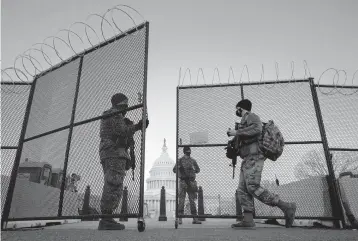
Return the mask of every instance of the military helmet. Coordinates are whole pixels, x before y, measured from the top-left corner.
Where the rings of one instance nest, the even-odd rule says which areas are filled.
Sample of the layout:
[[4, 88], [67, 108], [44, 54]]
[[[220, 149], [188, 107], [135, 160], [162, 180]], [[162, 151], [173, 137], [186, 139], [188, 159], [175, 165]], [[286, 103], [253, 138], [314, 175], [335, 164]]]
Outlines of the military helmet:
[[127, 96], [121, 93], [116, 93], [118, 94], [115, 94], [112, 96], [111, 101], [112, 105], [116, 105], [124, 101], [128, 101], [128, 100]]
[[183, 151], [184, 153], [188, 151], [191, 151], [191, 148], [187, 146], [186, 145], [183, 149]]

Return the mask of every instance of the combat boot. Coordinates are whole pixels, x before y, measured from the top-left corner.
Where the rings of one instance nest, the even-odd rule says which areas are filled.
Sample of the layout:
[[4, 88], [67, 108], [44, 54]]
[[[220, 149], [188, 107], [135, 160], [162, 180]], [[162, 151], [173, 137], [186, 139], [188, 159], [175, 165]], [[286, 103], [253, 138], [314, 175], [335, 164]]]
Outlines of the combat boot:
[[284, 213], [285, 220], [285, 224], [286, 228], [288, 228], [292, 227], [293, 222], [294, 222], [296, 210], [296, 203], [290, 203], [284, 202], [280, 200], [279, 201], [277, 205]]
[[254, 229], [255, 227], [255, 223], [253, 219], [253, 213], [251, 212], [244, 212], [244, 216], [242, 221], [231, 225], [232, 228], [239, 229]]
[[125, 225], [118, 223], [113, 219], [101, 219], [98, 226], [98, 230], [123, 230], [125, 229]]
[[201, 221], [198, 220], [198, 218], [193, 218], [192, 224], [202, 224]]

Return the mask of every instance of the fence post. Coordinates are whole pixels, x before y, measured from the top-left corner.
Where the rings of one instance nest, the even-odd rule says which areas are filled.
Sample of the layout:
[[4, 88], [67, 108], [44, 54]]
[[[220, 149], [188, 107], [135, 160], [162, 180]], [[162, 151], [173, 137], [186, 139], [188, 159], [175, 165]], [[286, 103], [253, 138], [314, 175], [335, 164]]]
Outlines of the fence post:
[[[146, 129], [146, 125], [142, 125], [141, 138], [141, 150], [140, 171], [140, 183], [139, 204], [139, 212], [138, 225], [140, 225], [139, 222], [142, 222], [144, 210], [143, 211], [144, 205], [144, 184], [145, 162], [145, 147]], [[145, 118], [147, 118], [147, 85], [148, 63], [148, 59], [149, 37], [149, 22], [146, 22], [145, 25], [146, 32], [145, 49], [144, 71], [143, 95], [142, 119], [145, 124]]]
[[[125, 185], [123, 192], [122, 201], [121, 214], [123, 215], [127, 215], [128, 213], [128, 189]], [[120, 221], [128, 221], [128, 217], [120, 217]]]
[[[204, 208], [203, 195], [203, 191], [202, 186], [199, 186], [198, 191], [198, 215], [204, 215]], [[206, 221], [206, 218], [198, 218], [199, 221]]]
[[[322, 140], [323, 147], [327, 166], [328, 170], [328, 175], [327, 180], [329, 189], [328, 189], [330, 196], [330, 200], [332, 208], [332, 213], [335, 218], [339, 218], [342, 222], [343, 226], [345, 226], [345, 222], [343, 214], [343, 210], [340, 202], [339, 201], [337, 181], [336, 180], [332, 162], [332, 155], [329, 151], [329, 148], [323, 120], [322, 115], [320, 108], [319, 101], [315, 85], [314, 84], [313, 78], [309, 78], [309, 80], [315, 111]], [[334, 225], [336, 228], [340, 228], [340, 224], [338, 220], [334, 220]]]
[[179, 186], [178, 181], [178, 173], [179, 169], [178, 164], [178, 154], [179, 148], [178, 144], [179, 140], [179, 84], [176, 91], [176, 157], [175, 168], [176, 166], [175, 175], [175, 180], [176, 189], [175, 187], [176, 192], [175, 201], [175, 219], [176, 217], [175, 226], [176, 230], [178, 226], [178, 222], [177, 221], [179, 212], [178, 209], [178, 194], [179, 194], [178, 190]]
[[244, 98], [244, 89], [242, 84], [240, 84], [241, 96], [242, 101]]
[[160, 205], [160, 212], [159, 221], [167, 221], [166, 210], [166, 203], [165, 188], [163, 185], [161, 190]]
[[63, 206], [65, 191], [64, 193], [65, 188], [65, 184], [67, 173], [68, 163], [70, 151], [72, 137], [74, 125], [76, 109], [80, 85], [83, 61], [84, 57], [82, 56], [80, 59], [77, 76], [76, 88], [75, 90], [73, 103], [69, 129], [67, 143], [65, 154], [65, 157], [63, 171], [63, 177], [61, 185], [59, 201], [58, 216], [59, 217], [63, 216], [62, 215]]

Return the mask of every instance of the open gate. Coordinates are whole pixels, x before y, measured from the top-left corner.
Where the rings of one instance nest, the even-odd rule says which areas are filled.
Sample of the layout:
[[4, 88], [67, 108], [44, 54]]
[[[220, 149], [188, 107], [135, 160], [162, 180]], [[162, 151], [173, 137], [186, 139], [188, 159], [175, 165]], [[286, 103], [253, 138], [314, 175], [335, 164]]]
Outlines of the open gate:
[[[11, 146], [2, 146], [2, 152], [10, 152], [11, 157], [2, 160], [2, 183], [8, 183], [8, 190], [2, 189], [2, 197], [6, 197], [2, 202], [2, 229], [5, 222], [12, 221], [37, 220], [80, 219], [104, 217], [100, 212], [100, 200], [103, 184], [103, 172], [99, 158], [99, 132], [100, 120], [108, 117], [101, 114], [111, 107], [111, 98], [113, 94], [120, 92], [125, 94], [129, 100], [126, 117], [136, 123], [140, 120], [145, 121], [147, 114], [147, 75], [149, 22], [144, 23], [95, 46], [35, 76], [34, 80], [27, 93], [28, 99], [20, 112], [18, 118], [7, 115], [3, 117], [11, 121], [21, 121], [22, 126], [7, 131], [18, 131], [17, 140], [12, 140]], [[112, 218], [138, 218], [138, 230], [143, 231], [145, 227], [143, 216], [145, 141], [145, 127], [134, 135], [136, 159], [136, 167], [134, 171], [134, 180], [129, 170], [123, 184], [128, 191], [125, 212], [121, 208], [121, 203]], [[89, 204], [91, 212], [84, 214], [82, 208], [86, 191], [91, 193]], [[3, 174], [4, 165], [8, 173]], [[16, 108], [13, 104], [10, 108]]]

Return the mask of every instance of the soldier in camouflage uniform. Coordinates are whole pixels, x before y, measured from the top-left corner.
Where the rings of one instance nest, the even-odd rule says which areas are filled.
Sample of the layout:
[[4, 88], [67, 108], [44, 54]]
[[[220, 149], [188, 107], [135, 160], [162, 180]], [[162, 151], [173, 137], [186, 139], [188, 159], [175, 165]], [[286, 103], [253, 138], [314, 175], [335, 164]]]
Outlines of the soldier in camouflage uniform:
[[[135, 125], [124, 117], [127, 113], [121, 113], [107, 118], [101, 119], [100, 130], [100, 139], [99, 153], [104, 175], [104, 184], [101, 202], [101, 210], [102, 214], [112, 214], [117, 208], [122, 197], [123, 189], [123, 182], [127, 171], [132, 166], [131, 159], [128, 153], [128, 147], [132, 144], [134, 132], [142, 129], [142, 122], [141, 120]], [[112, 108], [104, 112], [103, 115], [113, 113], [120, 110], [124, 110], [128, 108], [128, 98], [123, 94], [119, 93], [112, 96], [111, 100]], [[122, 224], [118, 223], [112, 218], [102, 218], [98, 227], [99, 230], [122, 230], [126, 227]], [[147, 127], [150, 121], [146, 120], [146, 125]]]
[[256, 227], [253, 218], [253, 212], [254, 208], [253, 199], [254, 197], [267, 205], [279, 207], [284, 213], [286, 221], [286, 227], [291, 227], [295, 217], [296, 207], [296, 203], [288, 203], [281, 200], [278, 195], [272, 193], [260, 186], [261, 176], [266, 158], [261, 151], [259, 147], [258, 139], [262, 131], [262, 123], [259, 116], [251, 112], [252, 103], [247, 99], [239, 101], [236, 107], [236, 115], [242, 117], [239, 129], [237, 130], [228, 130], [227, 135], [236, 137], [236, 145], [239, 150], [239, 155], [243, 160], [241, 166], [239, 184], [238, 190], [240, 202], [244, 212], [244, 217], [242, 221], [231, 226], [234, 228], [251, 228]]
[[[196, 178], [196, 174], [200, 172], [200, 169], [195, 159], [190, 157], [191, 151], [190, 147], [184, 147], [183, 151], [185, 155], [178, 160], [179, 166], [179, 171], [178, 175], [179, 181], [179, 196], [178, 211], [179, 215], [184, 215], [184, 205], [186, 194], [187, 192], [189, 198], [191, 213], [193, 215], [197, 215], [197, 212], [195, 200], [197, 197], [197, 184], [195, 178]], [[202, 224], [197, 218], [193, 218], [193, 224]], [[176, 167], [177, 169], [176, 163], [173, 169], [173, 172], [176, 173]], [[179, 218], [179, 224], [182, 224], [182, 218]]]

